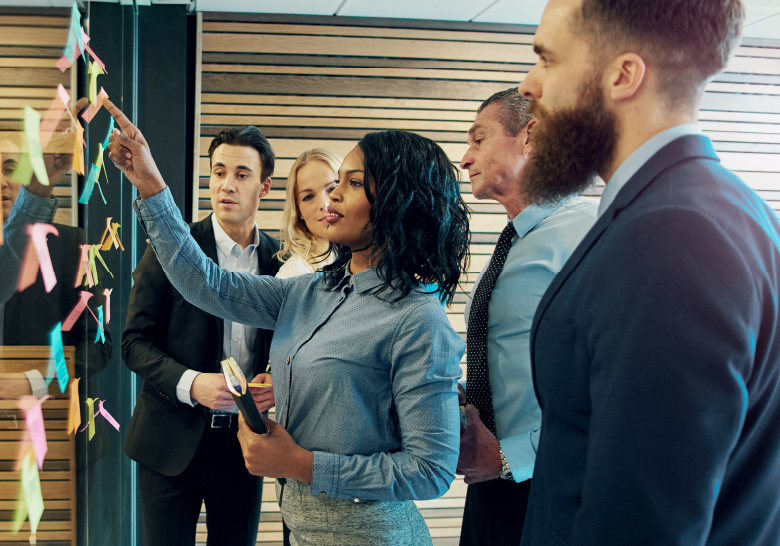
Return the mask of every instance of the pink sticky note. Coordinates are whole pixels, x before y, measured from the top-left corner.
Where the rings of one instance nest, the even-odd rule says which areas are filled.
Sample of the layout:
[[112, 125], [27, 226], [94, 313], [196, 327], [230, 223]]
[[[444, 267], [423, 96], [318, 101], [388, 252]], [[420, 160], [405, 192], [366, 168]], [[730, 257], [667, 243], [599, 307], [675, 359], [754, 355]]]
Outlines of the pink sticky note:
[[[29, 236], [25, 258], [17, 283], [17, 290], [23, 290], [32, 284], [37, 277], [37, 268], [39, 267], [43, 277], [45, 291], [49, 294], [57, 282], [51, 261], [46, 240], [47, 234], [58, 235], [57, 229], [52, 224], [36, 223], [26, 227]], [[30, 248], [34, 248], [36, 261], [35, 270], [31, 268], [32, 260]]]
[[35, 282], [39, 268], [38, 260], [34, 245], [31, 240], [28, 240], [22, 262], [17, 279], [17, 284], [16, 289], [19, 293], [23, 291]]
[[92, 293], [85, 291], [80, 291], [80, 299], [74, 307], [64, 322], [61, 328], [62, 331], [69, 331], [73, 326], [86, 307], [88, 308], [87, 304], [88, 300], [92, 297]]
[[106, 301], [105, 306], [106, 311], [105, 318], [105, 322], [107, 325], [110, 321], [110, 299], [111, 293], [113, 289], [106, 288], [103, 292]]
[[92, 277], [90, 265], [89, 252], [93, 246], [86, 244], [80, 245], [81, 251], [81, 255], [79, 265], [79, 269], [76, 276], [74, 287], [77, 287], [83, 284], [83, 276], [87, 275], [87, 285], [90, 287], [94, 286], [95, 282]]
[[25, 411], [25, 419], [27, 427], [35, 452], [38, 468], [42, 469], [43, 462], [48, 449], [42, 412], [41, 403], [52, 396], [47, 395], [38, 400], [31, 396], [24, 396], [18, 405]]
[[117, 430], [119, 430], [120, 426], [116, 420], [108, 413], [104, 406], [105, 401], [101, 400], [99, 402], [99, 410], [95, 414], [95, 416], [102, 414], [105, 419]]
[[93, 58], [95, 63], [96, 63], [100, 66], [104, 73], [108, 74], [107, 73], [105, 66], [105, 65], [98, 57], [91, 48], [91, 47], [85, 44], [85, 49]]
[[109, 98], [109, 96], [101, 86], [100, 92], [97, 95], [96, 104], [91, 104], [81, 113], [81, 117], [89, 124], [93, 118], [102, 106], [102, 98]]
[[71, 65], [72, 63], [70, 59], [69, 59], [64, 55], [57, 61], [56, 66], [62, 71], [60, 72], [65, 72]]
[[78, 123], [68, 107], [70, 102], [70, 97], [62, 84], [60, 83], [57, 88], [59, 97], [65, 109], [75, 126]]

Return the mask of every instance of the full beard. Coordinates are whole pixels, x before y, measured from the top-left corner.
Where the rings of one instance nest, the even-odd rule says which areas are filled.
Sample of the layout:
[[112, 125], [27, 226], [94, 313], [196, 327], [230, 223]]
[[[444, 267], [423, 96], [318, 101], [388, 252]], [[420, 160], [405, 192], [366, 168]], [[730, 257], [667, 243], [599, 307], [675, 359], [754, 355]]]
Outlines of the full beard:
[[531, 136], [533, 150], [523, 171], [524, 193], [527, 202], [543, 205], [556, 203], [571, 195], [580, 193], [592, 183], [595, 177], [614, 157], [618, 135], [616, 114], [608, 111], [598, 85], [598, 81], [595, 77], [581, 85], [579, 92], [580, 98], [575, 106], [552, 114], [534, 100], [528, 110], [540, 120]]

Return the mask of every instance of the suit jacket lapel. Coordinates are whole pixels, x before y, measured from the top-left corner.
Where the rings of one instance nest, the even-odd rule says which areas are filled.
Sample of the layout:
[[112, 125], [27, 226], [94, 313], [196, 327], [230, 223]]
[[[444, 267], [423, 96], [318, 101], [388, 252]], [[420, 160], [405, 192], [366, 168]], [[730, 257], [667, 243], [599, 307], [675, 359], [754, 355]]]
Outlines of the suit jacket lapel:
[[710, 140], [700, 135], [687, 135], [673, 141], [662, 148], [641, 167], [620, 191], [613, 202], [587, 234], [560, 271], [554, 278], [537, 307], [531, 333], [531, 348], [539, 325], [539, 321], [552, 300], [572, 273], [617, 216], [627, 207], [663, 172], [682, 161], [697, 158], [718, 159]]

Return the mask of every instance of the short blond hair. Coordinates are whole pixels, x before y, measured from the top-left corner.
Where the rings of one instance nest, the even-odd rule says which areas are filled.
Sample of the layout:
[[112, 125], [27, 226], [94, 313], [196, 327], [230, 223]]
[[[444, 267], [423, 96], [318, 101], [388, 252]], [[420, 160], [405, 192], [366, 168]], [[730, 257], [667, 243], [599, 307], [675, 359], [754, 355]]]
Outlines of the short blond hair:
[[314, 161], [319, 161], [326, 164], [337, 173], [343, 159], [332, 151], [322, 148], [314, 148], [301, 153], [292, 166], [287, 179], [285, 202], [282, 221], [281, 238], [282, 247], [277, 255], [282, 264], [295, 255], [299, 255], [312, 265], [322, 262], [324, 254], [328, 251], [329, 245], [318, 240], [309, 230], [300, 215], [297, 204], [296, 186], [298, 171], [306, 165]]

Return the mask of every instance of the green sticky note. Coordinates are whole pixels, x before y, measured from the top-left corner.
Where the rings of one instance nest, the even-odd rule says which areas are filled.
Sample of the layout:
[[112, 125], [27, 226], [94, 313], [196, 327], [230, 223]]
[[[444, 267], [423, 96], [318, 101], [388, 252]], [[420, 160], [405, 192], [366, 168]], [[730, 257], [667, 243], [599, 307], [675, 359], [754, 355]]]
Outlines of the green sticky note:
[[91, 440], [94, 436], [95, 432], [94, 415], [94, 403], [96, 399], [87, 398], [86, 403], [88, 407], [88, 440]]
[[33, 172], [41, 184], [48, 186], [49, 182], [48, 176], [45, 164], [43, 159], [42, 148], [40, 141], [40, 124], [41, 118], [40, 114], [30, 107], [25, 105], [24, 112], [24, 129], [25, 137], [23, 143], [23, 153], [20, 154], [19, 162], [12, 176], [12, 181], [25, 185], [29, 185]]
[[29, 518], [31, 530], [33, 534], [37, 532], [37, 528], [44, 510], [44, 505], [40, 483], [38, 470], [33, 453], [29, 452], [22, 461], [21, 474], [21, 481]]

